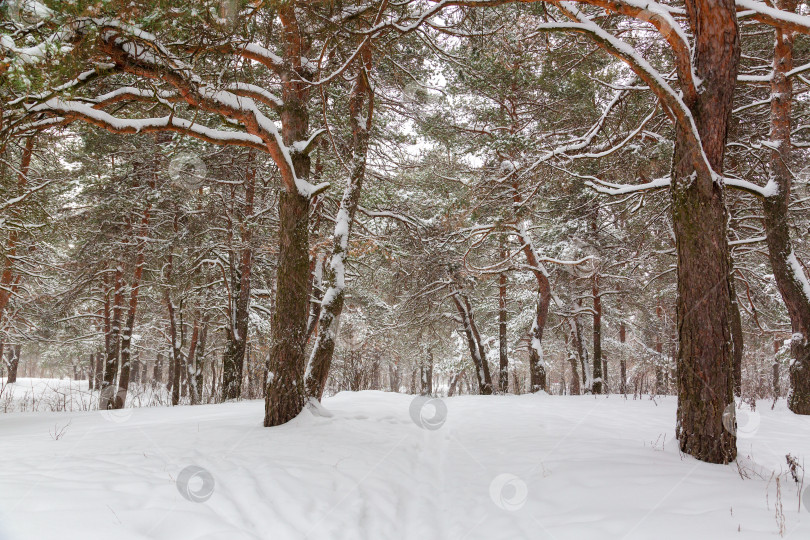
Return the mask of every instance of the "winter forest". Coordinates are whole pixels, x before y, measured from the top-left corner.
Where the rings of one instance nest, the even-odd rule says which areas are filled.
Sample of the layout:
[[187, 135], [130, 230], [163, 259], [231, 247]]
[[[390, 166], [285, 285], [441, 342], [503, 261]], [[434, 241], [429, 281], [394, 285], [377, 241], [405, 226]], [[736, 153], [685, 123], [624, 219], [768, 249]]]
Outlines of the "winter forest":
[[0, 0], [0, 540], [529, 539], [810, 539], [810, 326], [810, 2], [783, 0]]

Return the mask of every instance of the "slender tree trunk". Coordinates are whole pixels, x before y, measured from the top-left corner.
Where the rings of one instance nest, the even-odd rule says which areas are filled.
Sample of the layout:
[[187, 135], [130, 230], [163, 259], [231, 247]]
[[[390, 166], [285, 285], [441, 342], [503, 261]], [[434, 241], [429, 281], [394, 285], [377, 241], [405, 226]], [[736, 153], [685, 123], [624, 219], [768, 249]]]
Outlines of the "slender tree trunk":
[[[582, 371], [582, 381], [585, 393], [592, 393], [593, 385], [593, 378], [590, 363], [588, 356], [588, 350], [585, 344], [585, 338], [580, 319], [578, 314], [573, 315], [572, 327], [576, 353], [577, 353]], [[581, 300], [578, 305], [581, 309]]]
[[130, 292], [128, 311], [121, 339], [121, 371], [119, 379], [118, 390], [114, 402], [114, 408], [119, 409], [125, 406], [131, 374], [131, 344], [138, 304], [140, 287], [145, 261], [145, 249], [151, 210], [151, 203], [147, 203], [142, 215], [140, 227], [137, 236], [137, 252]]
[[103, 383], [104, 373], [104, 357], [101, 352], [97, 352], [93, 355], [91, 355], [91, 360], [95, 361], [94, 378], [94, 389], [99, 391]]
[[372, 123], [374, 103], [374, 95], [367, 78], [367, 69], [370, 65], [369, 52], [364, 50], [363, 65], [356, 77], [349, 103], [349, 118], [352, 131], [352, 158], [349, 178], [340, 203], [332, 243], [332, 253], [325, 271], [325, 282], [329, 284], [322, 298], [317, 326], [318, 334], [308, 362], [306, 378], [307, 392], [309, 396], [321, 399], [326, 383], [335, 347], [336, 332], [344, 304], [345, 294], [345, 261], [354, 218], [359, 202], [365, 175], [370, 130]]
[[176, 319], [176, 308], [171, 298], [168, 288], [164, 290], [164, 298], [167, 306], [169, 327], [169, 337], [171, 344], [171, 366], [170, 371], [171, 393], [171, 401], [173, 406], [178, 405], [180, 400], [181, 392], [182, 353], [180, 336], [178, 334], [178, 327]]
[[[509, 380], [509, 372], [507, 332], [507, 306], [506, 302], [507, 282], [507, 277], [505, 272], [499, 273], [499, 378], [499, 389], [500, 393], [504, 394], [508, 392]], [[506, 253], [502, 251], [502, 258], [506, 258]]]
[[655, 349], [657, 353], [655, 360], [655, 375], [656, 379], [655, 394], [658, 395], [662, 395], [666, 394], [664, 380], [664, 375], [665, 359], [663, 353], [663, 348], [662, 333], [664, 330], [664, 312], [663, 308], [660, 304], [656, 306], [656, 312], [659, 322], [659, 327], [656, 333], [656, 338]]
[[[2, 322], [5, 310], [16, 287], [19, 281], [20, 276], [15, 273], [14, 262], [17, 252], [17, 246], [19, 239], [18, 233], [16, 228], [12, 227], [9, 232], [8, 241], [4, 252], [5, 258], [0, 275], [0, 322]], [[28, 176], [34, 145], [34, 137], [31, 136], [26, 139], [26, 143], [23, 152], [18, 177], [17, 186], [18, 196], [22, 196], [28, 181]]]
[[[548, 311], [552, 299], [551, 292], [551, 287], [547, 271], [541, 262], [535, 250], [532, 239], [524, 225], [519, 225], [516, 229], [518, 238], [522, 245], [522, 250], [529, 266], [537, 282], [538, 289], [535, 315], [530, 332], [529, 363], [531, 392], [546, 391], [546, 365], [543, 357], [542, 340], [545, 326], [547, 321]], [[516, 207], [522, 202], [516, 184], [513, 188], [513, 199]]]
[[[792, 81], [786, 74], [793, 68], [793, 33], [776, 28], [775, 33], [775, 45], [773, 77], [771, 83], [771, 133], [770, 174], [768, 194], [763, 198], [764, 220], [769, 257], [779, 291], [787, 308], [792, 327], [791, 348], [792, 361], [789, 368], [790, 390], [788, 397], [788, 406], [795, 414], [810, 414], [810, 282], [795, 254], [790, 236], [790, 212], [789, 207], [792, 179], [791, 166], [793, 162], [791, 135], [791, 106], [793, 98]], [[779, 0], [775, 3], [780, 9], [794, 12], [797, 4], [795, 0]], [[778, 365], [774, 364], [774, 384], [778, 386]]]
[[625, 323], [622, 319], [620, 323], [619, 335], [621, 347], [620, 372], [620, 393], [627, 395], [627, 390], [626, 357], [625, 359], [626, 327]]
[[[678, 283], [677, 312], [679, 346], [678, 353], [678, 404], [676, 434], [682, 451], [700, 460], [715, 463], [728, 463], [736, 457], [736, 437], [724, 427], [723, 417], [728, 405], [733, 404], [733, 346], [730, 321], [731, 305], [729, 253], [723, 184], [714, 176], [723, 172], [723, 161], [740, 53], [740, 44], [734, 0], [687, 0], [686, 9], [695, 38], [694, 62], [696, 74], [702, 82], [696, 99], [689, 106], [701, 139], [702, 149], [693, 147], [685, 126], [677, 125], [671, 187], [673, 222], [676, 240]], [[704, 154], [715, 174], [708, 174], [700, 164]]]
[[742, 367], [744, 352], [744, 339], [741, 316], [739, 308], [734, 275], [734, 265], [733, 258], [730, 253], [729, 258], [729, 266], [731, 273], [729, 279], [730, 303], [730, 319], [733, 349], [733, 361], [734, 393], [737, 397], [741, 396], [742, 382]]
[[153, 377], [153, 381], [157, 384], [161, 384], [163, 381], [163, 357], [162, 353], [157, 353], [154, 365]]
[[577, 368], [577, 359], [572, 352], [569, 352], [568, 358], [572, 371], [571, 395], [581, 395], [581, 387], [580, 380]]
[[593, 321], [593, 394], [603, 394], [603, 377], [602, 340], [601, 336], [602, 332], [601, 326], [602, 316], [602, 306], [599, 285], [599, 276], [595, 271], [592, 280], [593, 308], [594, 308]]
[[196, 388], [196, 379], [194, 376], [194, 369], [198, 342], [200, 335], [200, 330], [199, 321], [195, 320], [193, 325], [192, 334], [190, 340], [188, 356], [188, 376], [190, 391], [190, 399], [191, 405], [195, 405], [199, 403], [198, 394]]
[[780, 343], [778, 339], [775, 339], [773, 344], [774, 348], [774, 356], [772, 364], [772, 384], [774, 399], [778, 399], [781, 393], [780, 382], [780, 369], [778, 357], [778, 353], [780, 348]]
[[205, 350], [207, 338], [208, 322], [204, 321], [200, 329], [195, 355], [189, 355], [193, 359], [194, 373], [192, 381], [192, 397], [193, 403], [202, 403], [203, 398], [205, 355]]
[[248, 338], [253, 251], [253, 235], [250, 221], [253, 217], [255, 190], [255, 167], [251, 153], [245, 180], [245, 203], [241, 211], [240, 228], [241, 249], [239, 253], [238, 272], [233, 279], [231, 316], [230, 325], [226, 331], [227, 343], [223, 359], [223, 373], [222, 396], [223, 400], [238, 399], [242, 397], [242, 383], [244, 376], [245, 355]]
[[425, 395], [429, 396], [433, 395], [433, 387], [432, 383], [433, 377], [433, 353], [429, 346], [424, 348], [423, 360], [420, 364], [421, 386], [421, 395]]
[[[119, 263], [114, 271], [113, 284], [113, 291], [106, 293], [108, 298], [110, 293], [113, 295], [112, 314], [109, 320], [109, 328], [104, 340], [108, 343], [104, 373], [99, 400], [99, 410], [106, 410], [115, 408], [115, 402], [116, 388], [115, 384], [118, 373], [121, 341], [121, 321], [123, 309], [123, 266]], [[109, 308], [105, 306], [105, 316], [109, 317]]]
[[475, 369], [476, 378], [479, 386], [479, 393], [483, 395], [491, 395], [493, 390], [491, 378], [488, 364], [482, 344], [474, 320], [470, 304], [466, 296], [459, 291], [450, 296], [456, 307], [462, 322], [463, 329], [466, 337]]
[[20, 359], [20, 355], [21, 345], [10, 345], [8, 353], [9, 358], [7, 363], [8, 365], [8, 372], [7, 383], [16, 383]]

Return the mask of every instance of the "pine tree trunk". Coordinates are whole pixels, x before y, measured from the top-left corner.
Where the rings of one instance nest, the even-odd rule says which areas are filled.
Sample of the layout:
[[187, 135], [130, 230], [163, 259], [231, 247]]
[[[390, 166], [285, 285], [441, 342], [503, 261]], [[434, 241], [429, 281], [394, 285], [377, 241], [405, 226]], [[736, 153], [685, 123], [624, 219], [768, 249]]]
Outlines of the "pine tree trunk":
[[8, 372], [7, 383], [16, 383], [17, 379], [20, 357], [21, 345], [10, 345], [8, 353], [9, 357], [8, 362]]
[[[793, 162], [791, 136], [791, 105], [793, 97], [791, 79], [786, 75], [793, 68], [793, 34], [776, 28], [773, 78], [771, 84], [771, 140], [773, 144], [770, 157], [770, 181], [776, 189], [770, 189], [768, 195], [763, 198], [764, 220], [769, 257], [777, 285], [787, 309], [792, 327], [791, 348], [792, 361], [789, 368], [790, 390], [788, 397], [788, 406], [795, 414], [810, 414], [810, 282], [794, 252], [790, 236], [790, 212], [789, 207], [792, 177], [791, 166]], [[781, 9], [794, 12], [797, 4], [795, 0], [779, 0], [776, 5]], [[774, 384], [778, 385], [778, 364], [774, 365]]]
[[[531, 392], [545, 391], [547, 382], [546, 367], [543, 357], [542, 340], [551, 300], [551, 287], [547, 271], [542, 264], [536, 252], [531, 238], [523, 224], [516, 228], [518, 237], [523, 246], [522, 250], [529, 266], [533, 273], [537, 282], [538, 289], [535, 315], [530, 332], [529, 362]], [[513, 185], [513, 199], [516, 205], [522, 203], [517, 186]]]
[[[118, 374], [121, 339], [121, 320], [123, 309], [123, 268], [119, 262], [114, 272], [113, 290], [107, 292], [105, 303], [105, 316], [107, 320], [105, 336], [106, 350], [105, 366], [99, 399], [99, 410], [106, 410], [115, 408], [116, 378]], [[112, 313], [110, 317], [109, 294], [113, 295]]]
[[688, 103], [701, 139], [702, 149], [693, 147], [684, 126], [677, 125], [671, 189], [674, 232], [676, 239], [678, 286], [677, 308], [678, 336], [678, 404], [676, 434], [682, 451], [700, 460], [715, 463], [727, 463], [736, 458], [736, 436], [724, 427], [723, 416], [727, 406], [734, 403], [733, 346], [730, 321], [731, 301], [727, 215], [722, 182], [704, 170], [702, 150], [715, 174], [722, 174], [728, 124], [736, 84], [740, 47], [735, 5], [732, 0], [687, 0], [686, 6], [695, 40], [694, 64], [696, 73], [702, 82], [699, 93], [693, 103]]
[[190, 382], [191, 390], [191, 400], [192, 404], [200, 404], [203, 400], [204, 376], [204, 362], [205, 348], [207, 339], [208, 323], [204, 321], [200, 328], [194, 353], [189, 352], [190, 364], [193, 365], [193, 375]]
[[[508, 392], [509, 378], [509, 372], [507, 332], [507, 306], [506, 302], [507, 284], [507, 277], [505, 271], [499, 274], [499, 340], [499, 389], [500, 393], [504, 394]], [[506, 254], [502, 252], [502, 258], [506, 258]]]
[[170, 366], [171, 402], [173, 406], [179, 405], [181, 390], [180, 386], [181, 380], [182, 360], [181, 356], [182, 354], [180, 340], [176, 318], [175, 307], [170, 295], [167, 287], [164, 292], [164, 298], [167, 306], [169, 327], [169, 335], [171, 351]]
[[234, 275], [232, 286], [232, 301], [230, 326], [226, 331], [227, 342], [223, 360], [222, 400], [237, 399], [242, 398], [242, 383], [244, 376], [245, 355], [248, 338], [251, 284], [253, 255], [252, 228], [249, 222], [253, 215], [255, 192], [255, 169], [251, 153], [245, 179], [245, 203], [241, 211], [240, 232], [241, 248], [239, 252], [238, 271]]
[[571, 395], [581, 395], [581, 388], [579, 375], [577, 371], [577, 359], [573, 354], [569, 354], [568, 360], [572, 370]]
[[456, 307], [462, 322], [464, 334], [465, 334], [475, 369], [476, 378], [479, 386], [479, 393], [483, 395], [491, 395], [493, 390], [491, 378], [488, 364], [486, 357], [474, 319], [469, 301], [465, 295], [459, 292], [455, 292], [451, 297]]
[[742, 384], [742, 365], [744, 353], [744, 339], [741, 316], [739, 308], [734, 275], [734, 266], [733, 257], [729, 256], [729, 266], [731, 273], [729, 278], [730, 298], [731, 302], [730, 307], [730, 317], [733, 351], [733, 360], [734, 392], [735, 396], [741, 396]]
[[[2, 322], [5, 310], [11, 298], [19, 283], [20, 275], [15, 271], [14, 264], [17, 253], [17, 245], [19, 240], [17, 229], [13, 227], [9, 232], [8, 241], [4, 253], [5, 259], [0, 277], [0, 322]], [[17, 187], [18, 196], [22, 196], [28, 181], [28, 175], [33, 152], [35, 137], [29, 136], [26, 140], [22, 155], [21, 162], [18, 174]]]
[[357, 75], [352, 91], [349, 104], [349, 118], [352, 131], [352, 159], [350, 173], [338, 210], [335, 230], [332, 241], [332, 253], [325, 271], [325, 282], [329, 284], [322, 298], [317, 324], [318, 332], [307, 367], [306, 383], [308, 395], [320, 400], [326, 384], [335, 347], [336, 331], [344, 304], [345, 294], [345, 261], [348, 244], [365, 177], [370, 128], [372, 124], [374, 100], [374, 94], [368, 82], [366, 69], [370, 66], [369, 51], [364, 51], [364, 66]]
[[594, 346], [593, 355], [593, 394], [603, 394], [603, 376], [602, 369], [603, 365], [602, 354], [602, 343], [601, 334], [602, 306], [600, 293], [599, 289], [598, 274], [594, 273], [592, 284], [593, 304], [594, 311], [593, 316], [593, 342]]
[[778, 357], [778, 353], [780, 348], [780, 344], [779, 340], [775, 339], [773, 344], [774, 346], [774, 356], [772, 364], [772, 385], [773, 395], [774, 399], [778, 399], [781, 393], [780, 382], [780, 369]]
[[307, 314], [307, 286], [309, 265], [308, 242], [308, 221], [309, 199], [298, 194], [284, 191], [280, 195], [279, 219], [280, 223], [280, 247], [277, 282], [275, 311], [272, 318], [272, 342], [268, 365], [268, 377], [264, 424], [267, 427], [281, 425], [295, 418], [304, 407], [306, 396], [303, 377], [306, 365], [305, 347]]

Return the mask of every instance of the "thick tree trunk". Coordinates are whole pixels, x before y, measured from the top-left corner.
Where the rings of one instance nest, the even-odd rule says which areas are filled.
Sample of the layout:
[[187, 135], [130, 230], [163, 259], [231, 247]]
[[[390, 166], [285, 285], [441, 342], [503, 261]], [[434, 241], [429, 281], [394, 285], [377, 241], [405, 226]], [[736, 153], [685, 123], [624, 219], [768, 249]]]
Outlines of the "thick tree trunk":
[[731, 306], [729, 251], [726, 227], [727, 218], [722, 181], [699, 165], [705, 155], [715, 174], [722, 173], [728, 123], [736, 82], [740, 48], [735, 5], [732, 0], [687, 0], [686, 7], [695, 40], [694, 64], [696, 73], [702, 83], [695, 103], [688, 103], [701, 139], [702, 149], [694, 147], [684, 126], [677, 125], [671, 188], [674, 230], [676, 238], [678, 282], [677, 313], [679, 346], [677, 363], [678, 377], [678, 404], [676, 434], [682, 451], [700, 460], [715, 463], [727, 463], [736, 458], [736, 436], [724, 427], [724, 410], [734, 402], [733, 351], [730, 316]]
[[309, 199], [298, 194], [285, 192], [280, 193], [279, 219], [280, 223], [280, 246], [275, 311], [272, 318], [272, 342], [268, 365], [268, 377], [264, 425], [268, 427], [284, 424], [297, 416], [304, 407], [306, 396], [304, 385], [306, 325], [307, 321], [307, 286], [309, 265], [308, 248], [308, 221]]
[[[771, 106], [771, 140], [773, 144], [770, 157], [770, 188], [763, 200], [764, 220], [769, 256], [777, 285], [787, 309], [792, 326], [791, 349], [792, 361], [789, 368], [790, 388], [788, 403], [789, 409], [798, 414], [810, 414], [810, 281], [795, 255], [790, 237], [789, 208], [792, 177], [791, 166], [793, 162], [791, 136], [792, 81], [786, 74], [793, 68], [793, 34], [776, 28], [773, 78], [771, 84], [772, 95]], [[780, 9], [794, 12], [797, 4], [795, 0], [778, 0], [777, 4]], [[774, 384], [778, 386], [778, 377], [774, 376]], [[778, 374], [778, 364], [774, 371]]]

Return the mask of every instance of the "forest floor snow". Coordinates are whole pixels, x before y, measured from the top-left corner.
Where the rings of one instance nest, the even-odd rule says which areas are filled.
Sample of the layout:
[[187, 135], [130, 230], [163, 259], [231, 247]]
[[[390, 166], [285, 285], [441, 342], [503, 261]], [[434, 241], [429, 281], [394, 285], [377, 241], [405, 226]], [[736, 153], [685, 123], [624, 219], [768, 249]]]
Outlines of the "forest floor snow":
[[431, 402], [403, 394], [368, 391], [327, 397], [321, 409], [309, 408], [286, 426], [262, 428], [263, 401], [196, 406], [135, 408], [117, 412], [21, 412], [0, 415], [0, 538], [4, 540], [117, 540], [436, 539], [743, 539], [810, 538], [810, 509], [798, 500], [801, 490], [787, 473], [787, 453], [810, 465], [810, 419], [790, 414], [783, 403], [762, 402], [746, 420], [746, 437], [738, 439], [739, 462], [728, 466], [705, 464], [679, 453], [674, 437], [676, 399], [626, 399], [621, 396], [461, 396]]

